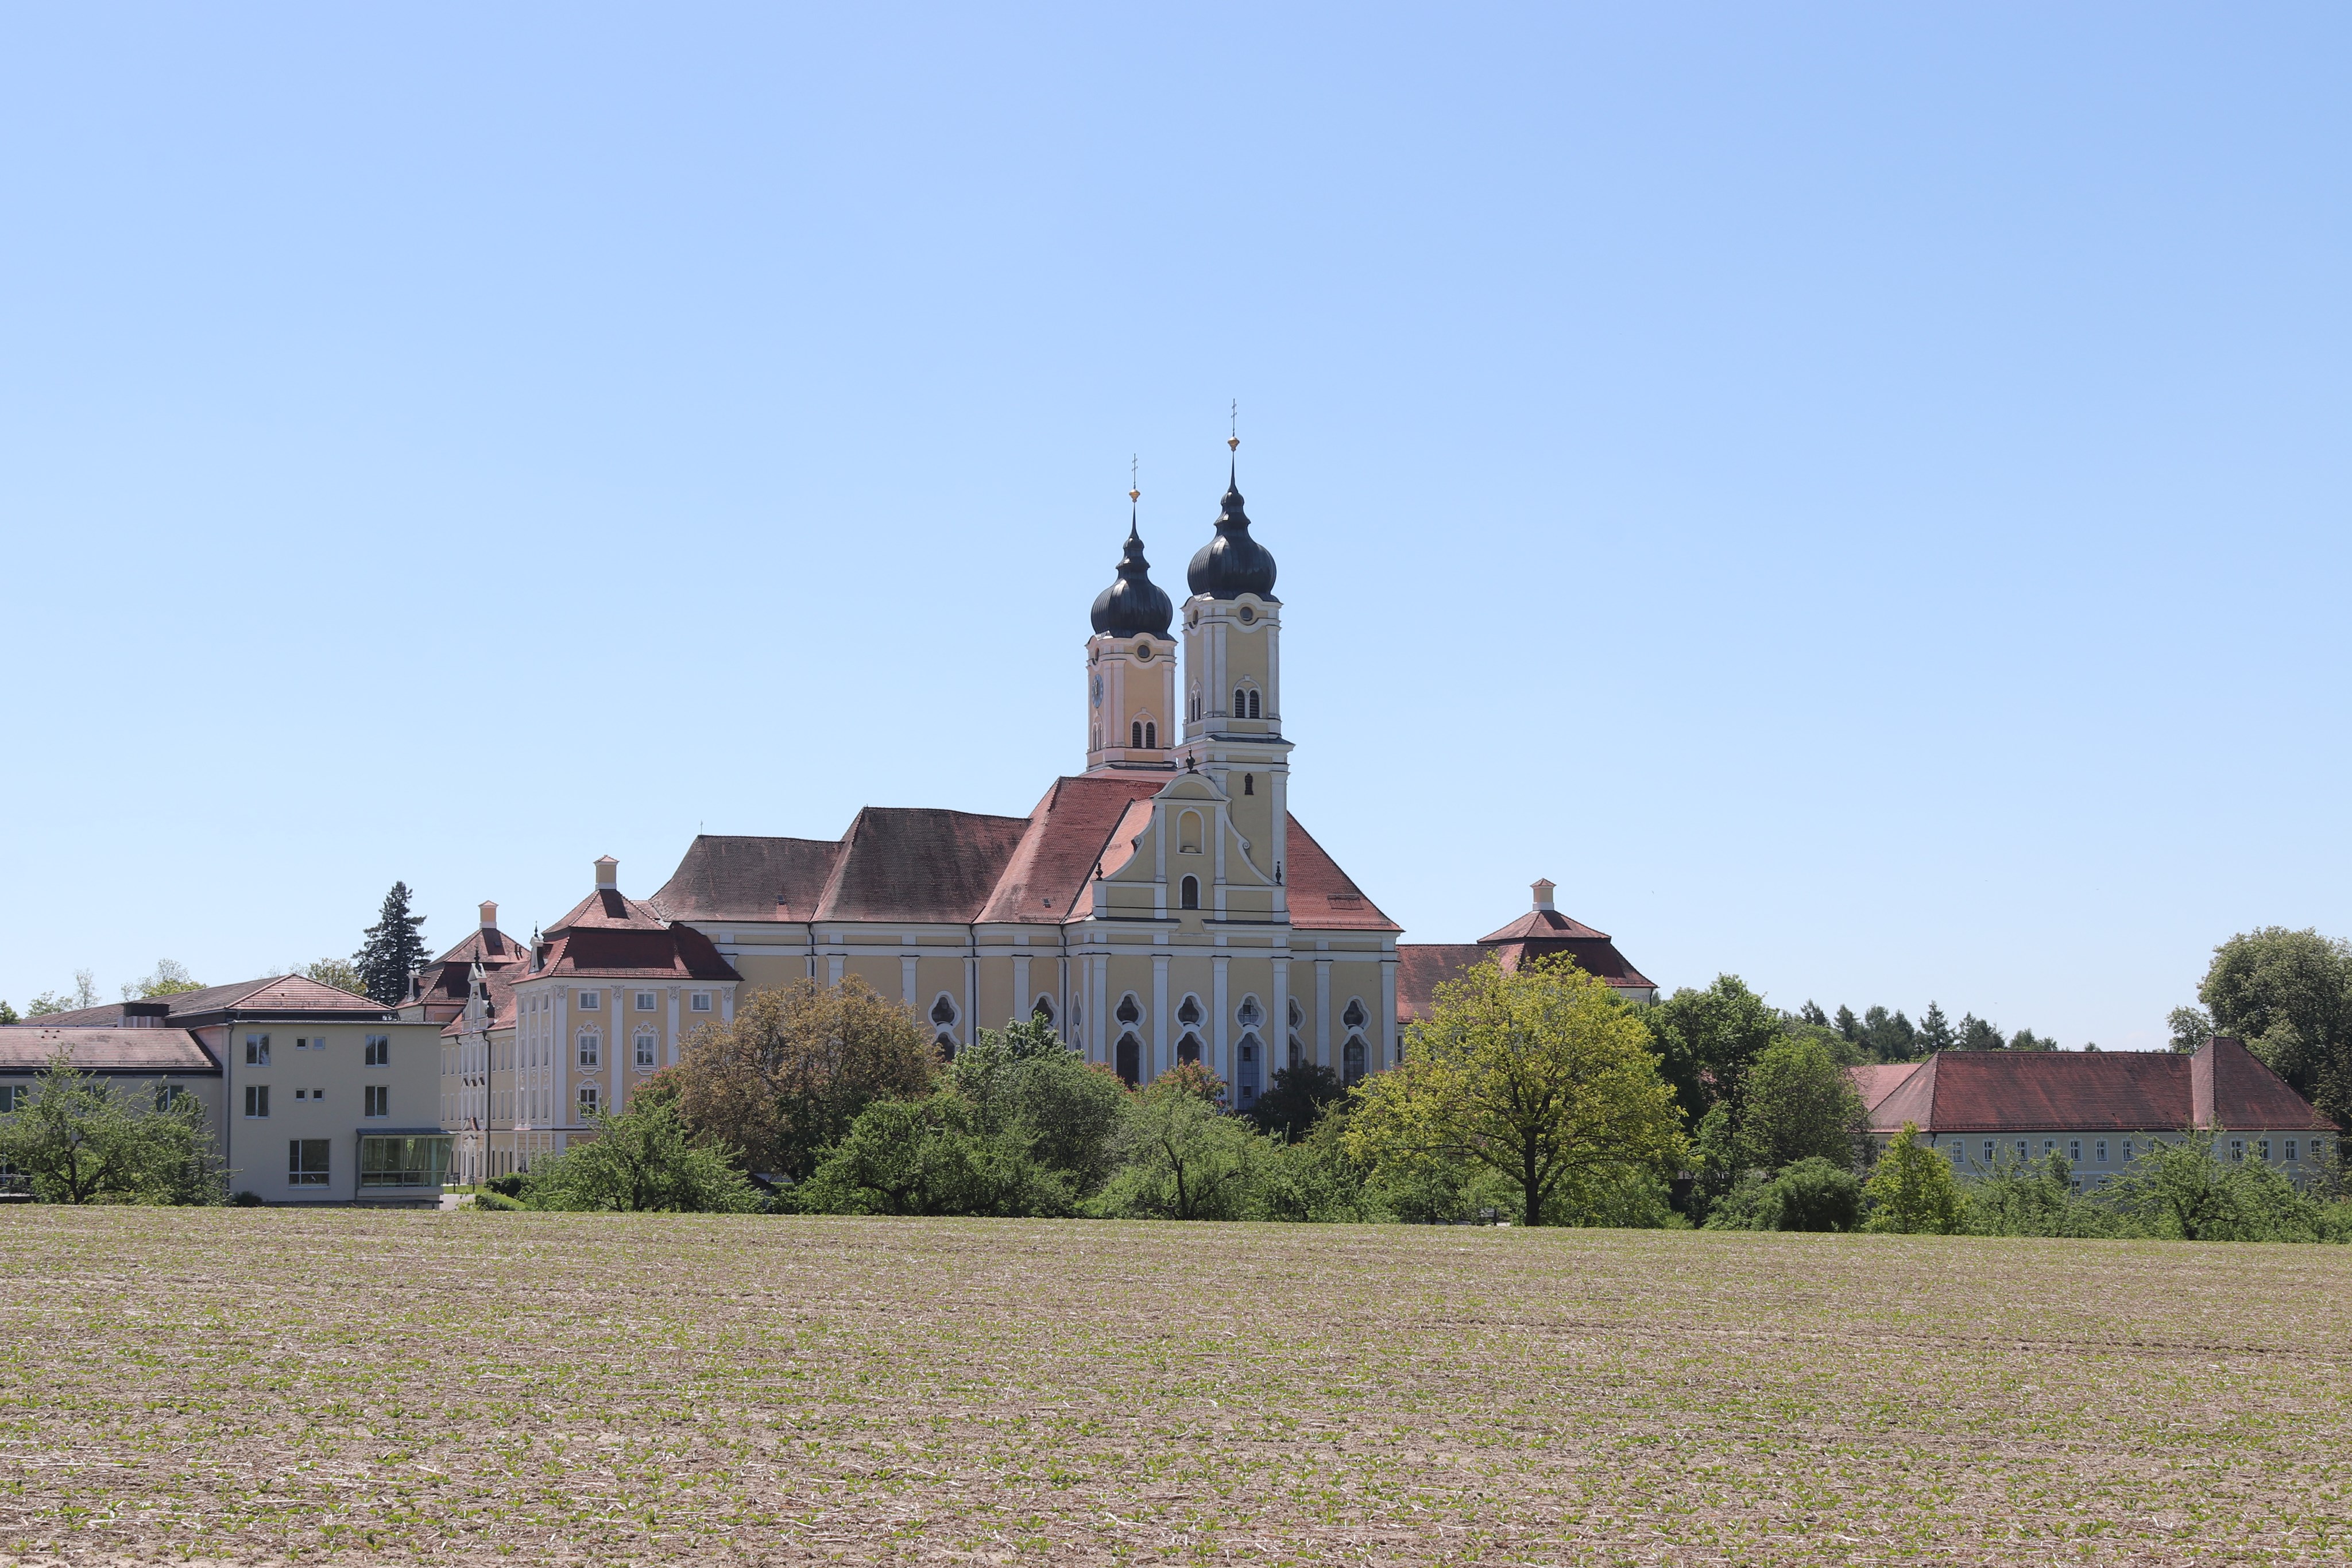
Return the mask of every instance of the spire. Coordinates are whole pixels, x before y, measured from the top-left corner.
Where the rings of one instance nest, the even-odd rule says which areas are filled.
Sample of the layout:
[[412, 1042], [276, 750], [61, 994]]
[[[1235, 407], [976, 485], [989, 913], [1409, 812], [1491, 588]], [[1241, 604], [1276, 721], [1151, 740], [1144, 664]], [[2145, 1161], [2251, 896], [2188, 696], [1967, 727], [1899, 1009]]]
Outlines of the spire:
[[1095, 633], [1126, 636], [1141, 633], [1165, 639], [1173, 615], [1173, 606], [1166, 592], [1151, 582], [1139, 530], [1139, 490], [1135, 482], [1131, 458], [1130, 526], [1114, 582], [1101, 592], [1092, 605], [1091, 622]]
[[1250, 523], [1237, 483], [1237, 403], [1234, 433], [1229, 435], [1229, 482], [1215, 525], [1216, 536], [1195, 554], [1187, 570], [1190, 591], [1219, 599], [1232, 599], [1245, 591], [1271, 600], [1276, 578], [1276, 568], [1273, 554], [1250, 536]]

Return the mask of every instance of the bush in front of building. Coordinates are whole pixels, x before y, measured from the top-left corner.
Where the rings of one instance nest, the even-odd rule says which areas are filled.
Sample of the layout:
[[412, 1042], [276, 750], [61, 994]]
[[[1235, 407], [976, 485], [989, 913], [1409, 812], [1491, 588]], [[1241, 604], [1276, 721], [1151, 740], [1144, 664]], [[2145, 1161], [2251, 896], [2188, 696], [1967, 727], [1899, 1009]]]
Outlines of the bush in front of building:
[[1906, 1122], [1876, 1164], [1861, 1193], [1868, 1216], [1864, 1228], [1876, 1232], [1949, 1234], [1960, 1228], [1966, 1207], [1948, 1159], [1919, 1142], [1917, 1124]]
[[224, 1178], [204, 1107], [194, 1097], [147, 1083], [130, 1090], [75, 1069], [68, 1053], [60, 1051], [33, 1080], [29, 1103], [0, 1115], [0, 1166], [25, 1180], [37, 1201], [81, 1205], [93, 1203], [216, 1204], [223, 1198]]
[[723, 1145], [691, 1134], [674, 1101], [665, 1096], [650, 1096], [621, 1115], [597, 1114], [590, 1118], [595, 1135], [533, 1166], [526, 1179], [522, 1200], [536, 1209], [639, 1212], [755, 1212], [767, 1205]]

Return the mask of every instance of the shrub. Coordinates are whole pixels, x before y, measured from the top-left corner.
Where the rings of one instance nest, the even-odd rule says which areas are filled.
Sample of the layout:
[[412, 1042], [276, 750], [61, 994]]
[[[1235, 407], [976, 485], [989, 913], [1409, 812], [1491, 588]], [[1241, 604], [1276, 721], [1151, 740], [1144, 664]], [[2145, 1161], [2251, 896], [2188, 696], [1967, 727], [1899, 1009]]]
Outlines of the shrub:
[[1866, 1228], [1882, 1232], [1949, 1234], [1960, 1227], [1964, 1204], [1948, 1160], [1918, 1141], [1916, 1124], [1906, 1123], [1879, 1160], [1861, 1195], [1870, 1210]]

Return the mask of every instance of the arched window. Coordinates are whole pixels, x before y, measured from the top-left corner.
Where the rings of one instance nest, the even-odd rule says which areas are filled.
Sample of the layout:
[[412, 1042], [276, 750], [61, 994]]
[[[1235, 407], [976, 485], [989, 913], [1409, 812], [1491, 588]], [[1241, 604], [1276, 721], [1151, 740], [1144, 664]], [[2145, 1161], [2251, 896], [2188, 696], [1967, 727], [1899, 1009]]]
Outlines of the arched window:
[[1245, 1029], [1254, 1029], [1264, 1021], [1264, 1011], [1254, 993], [1244, 997], [1236, 1010], [1236, 1021]]
[[594, 1067], [599, 1065], [601, 1061], [601, 1036], [593, 1030], [582, 1030], [578, 1036], [578, 1065], [584, 1067]]
[[652, 1029], [639, 1029], [634, 1038], [635, 1065], [639, 1068], [651, 1068], [656, 1065], [657, 1037]]
[[1140, 1057], [1139, 1043], [1132, 1032], [1121, 1035], [1117, 1046], [1117, 1073], [1129, 1088], [1137, 1087], [1140, 1075]]
[[1255, 719], [1262, 717], [1260, 693], [1253, 687], [1247, 693], [1247, 718]]
[[1366, 1061], [1366, 1044], [1360, 1038], [1350, 1036], [1345, 1047], [1343, 1056], [1345, 1082], [1351, 1086], [1360, 1082], [1365, 1075]]
[[1241, 1037], [1236, 1048], [1236, 1076], [1237, 1098], [1240, 1105], [1244, 1107], [1254, 1104], [1261, 1087], [1263, 1067], [1260, 1060], [1262, 1050], [1258, 1036], [1254, 1032], [1247, 1032]]
[[1139, 1022], [1142, 1016], [1140, 1006], [1134, 993], [1129, 992], [1123, 996], [1115, 1015], [1121, 1024], [1130, 1026]]
[[1145, 746], [1143, 724], [1139, 719], [1132, 722], [1130, 744], [1133, 748], [1140, 749]]
[[1052, 998], [1048, 995], [1041, 994], [1036, 998], [1033, 1009], [1032, 1018], [1050, 1027], [1055, 1023], [1056, 1015]]
[[1178, 1021], [1188, 1029], [1197, 1027], [1204, 1016], [1203, 1010], [1196, 996], [1188, 994], [1180, 1004], [1177, 1013]]
[[1288, 1036], [1286, 1066], [1292, 1069], [1297, 1069], [1303, 1065], [1305, 1061], [1305, 1051], [1298, 1035], [1294, 1032]]
[[1181, 813], [1179, 822], [1179, 852], [1200, 853], [1202, 848], [1202, 820], [1199, 813], [1189, 810]]
[[1177, 1054], [1180, 1062], [1197, 1064], [1202, 1060], [1202, 1042], [1196, 1035], [1187, 1032], [1179, 1041]]
[[1156, 729], [1156, 723], [1147, 720], [1143, 727], [1143, 747], [1148, 749], [1157, 748]]
[[1368, 1020], [1369, 1016], [1360, 999], [1352, 998], [1342, 1015], [1342, 1022], [1349, 1030], [1357, 1030], [1363, 1029]]
[[1236, 688], [1234, 695], [1233, 716], [1236, 717], [1247, 717], [1247, 692], [1243, 688]]
[[1296, 997], [1292, 997], [1288, 1003], [1288, 1025], [1294, 1030], [1303, 1027], [1306, 1020], [1306, 1013], [1301, 1001]]
[[1200, 906], [1200, 886], [1198, 878], [1188, 875], [1181, 879], [1180, 889], [1180, 907], [1184, 910], [1198, 910]]
[[1244, 795], [1248, 796], [1254, 796], [1254, 774], [1244, 774]]
[[929, 1013], [930, 1021], [944, 1028], [950, 1027], [956, 1022], [959, 1013], [955, 1003], [947, 993], [941, 991], [937, 998]]

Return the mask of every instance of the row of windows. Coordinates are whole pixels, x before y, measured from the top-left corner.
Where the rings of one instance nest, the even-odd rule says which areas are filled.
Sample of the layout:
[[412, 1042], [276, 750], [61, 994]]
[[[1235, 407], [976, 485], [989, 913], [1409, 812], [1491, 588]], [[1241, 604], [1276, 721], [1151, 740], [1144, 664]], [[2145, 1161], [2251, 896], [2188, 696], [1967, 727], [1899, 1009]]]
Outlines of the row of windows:
[[[247, 1033], [244, 1043], [244, 1060], [247, 1066], [269, 1066], [271, 1059], [271, 1036], [268, 1033]], [[364, 1038], [362, 1065], [367, 1066], [389, 1066], [389, 1036], [370, 1034]], [[329, 1045], [326, 1037], [296, 1037], [293, 1047], [299, 1051], [324, 1051]]]
[[[439, 1186], [446, 1174], [447, 1142], [436, 1137], [368, 1136], [361, 1140], [359, 1185], [363, 1187]], [[324, 1186], [330, 1184], [331, 1139], [289, 1139], [289, 1185], [297, 1187]]]
[[[1230, 716], [1236, 718], [1258, 719], [1263, 716], [1261, 692], [1251, 685], [1234, 688]], [[1203, 718], [1202, 698], [1196, 689], [1188, 697], [1188, 717], [1191, 722], [1199, 722]]]
[[[1980, 1145], [1980, 1162], [1990, 1166], [2003, 1151], [2000, 1140], [1984, 1139]], [[2089, 1140], [2093, 1164], [2110, 1164], [2110, 1141], [2105, 1139]], [[2065, 1155], [2070, 1164], [2083, 1165], [2085, 1139], [2067, 1139]], [[2283, 1139], [2284, 1161], [2299, 1164], [2304, 1143], [2300, 1139]], [[1954, 1138], [1948, 1141], [1948, 1154], [1956, 1164], [1967, 1159], [1967, 1140]], [[2231, 1161], [2242, 1163], [2246, 1155], [2247, 1139], [2231, 1139], [2227, 1145]], [[2273, 1158], [2273, 1140], [2263, 1138], [2253, 1140], [2257, 1158], [2267, 1163]], [[2137, 1156], [2136, 1140], [2119, 1140], [2121, 1162], [2128, 1163]], [[2013, 1142], [2016, 1157], [2021, 1161], [2032, 1159], [2031, 1140], [2020, 1139]], [[2309, 1157], [2315, 1162], [2325, 1159], [2323, 1140], [2315, 1138], [2308, 1141]], [[2044, 1157], [2058, 1151], [2059, 1140], [2046, 1138], [2041, 1141], [2041, 1155]]]
[[[244, 1116], [256, 1119], [266, 1118], [271, 1114], [271, 1086], [267, 1084], [247, 1084], [244, 1090]], [[362, 1116], [372, 1118], [384, 1118], [390, 1115], [389, 1085], [367, 1085], [362, 1087]], [[323, 1089], [297, 1088], [293, 1092], [296, 1102], [310, 1103], [323, 1103], [327, 1097]], [[158, 1109], [163, 1109], [183, 1092], [173, 1088], [159, 1092]]]
[[[631, 998], [634, 1010], [644, 1012], [659, 1011], [657, 991], [639, 990], [633, 993]], [[574, 1004], [580, 1010], [601, 1010], [603, 992], [593, 989], [584, 989], [576, 993], [573, 998]], [[708, 1012], [712, 1010], [713, 993], [709, 991], [695, 991], [688, 994], [688, 1009], [695, 1012]]]

